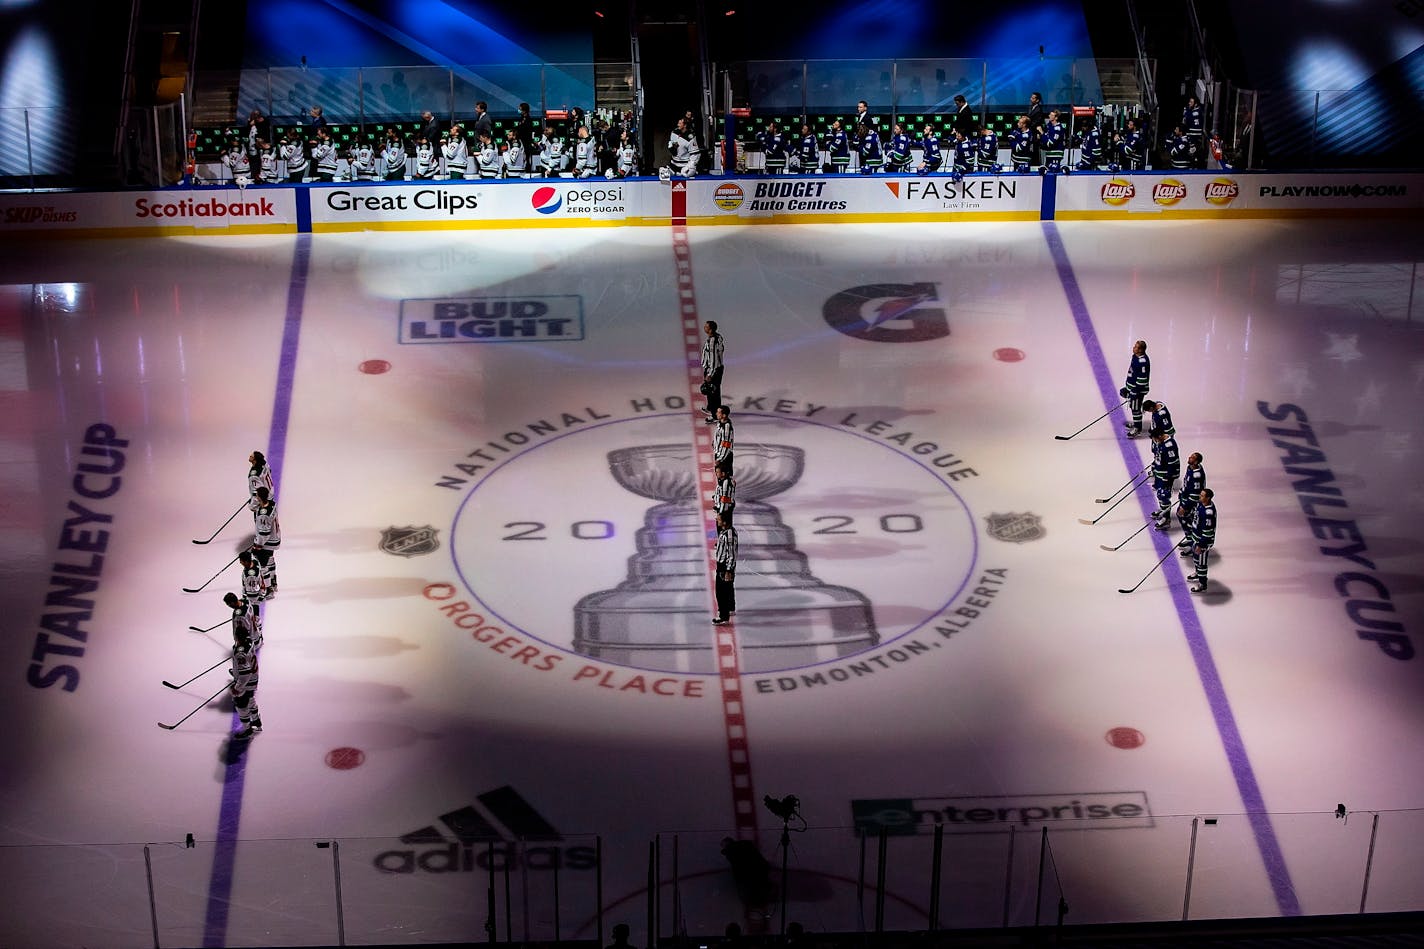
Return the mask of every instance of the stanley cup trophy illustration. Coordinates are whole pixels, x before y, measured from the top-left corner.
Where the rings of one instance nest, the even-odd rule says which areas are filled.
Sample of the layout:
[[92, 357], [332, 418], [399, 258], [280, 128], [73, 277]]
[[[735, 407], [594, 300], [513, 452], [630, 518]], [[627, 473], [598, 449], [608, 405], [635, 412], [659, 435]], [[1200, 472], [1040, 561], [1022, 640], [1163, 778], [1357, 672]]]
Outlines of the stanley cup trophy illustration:
[[[660, 502], [649, 509], [636, 536], [637, 551], [628, 562], [628, 577], [614, 589], [589, 594], [576, 603], [573, 648], [580, 654], [620, 664], [668, 672], [713, 673], [717, 668], [709, 593], [708, 543], [697, 492], [696, 465], [691, 445], [650, 445], [613, 451], [607, 455], [614, 478], [629, 492]], [[872, 647], [879, 642], [869, 601], [856, 590], [822, 583], [809, 572], [806, 555], [796, 550], [793, 531], [782, 523], [779, 509], [762, 501], [791, 487], [803, 473], [804, 453], [792, 445], [737, 445], [737, 503], [734, 520], [739, 540], [735, 625], [744, 672], [773, 671], [843, 657]]]

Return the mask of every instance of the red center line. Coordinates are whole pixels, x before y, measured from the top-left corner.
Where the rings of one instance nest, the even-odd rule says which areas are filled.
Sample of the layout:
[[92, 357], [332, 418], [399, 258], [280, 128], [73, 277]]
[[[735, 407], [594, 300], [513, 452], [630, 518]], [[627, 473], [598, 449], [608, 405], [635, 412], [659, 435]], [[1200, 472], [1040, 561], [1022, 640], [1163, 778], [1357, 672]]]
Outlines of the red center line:
[[[755, 840], [758, 828], [738, 652], [734, 623], [714, 627], [720, 689], [727, 746], [734, 825], [737, 839]], [[690, 405], [698, 405], [701, 398], [701, 329], [696, 304], [685, 217], [675, 213], [673, 220], [673, 247], [677, 273], [677, 290], [686, 363], [686, 377]], [[708, 543], [709, 575], [715, 575], [716, 565], [711, 538], [715, 537], [715, 522], [711, 505], [711, 494], [715, 486], [712, 459], [711, 429], [694, 414], [691, 423], [695, 448], [694, 459], [698, 497]]]

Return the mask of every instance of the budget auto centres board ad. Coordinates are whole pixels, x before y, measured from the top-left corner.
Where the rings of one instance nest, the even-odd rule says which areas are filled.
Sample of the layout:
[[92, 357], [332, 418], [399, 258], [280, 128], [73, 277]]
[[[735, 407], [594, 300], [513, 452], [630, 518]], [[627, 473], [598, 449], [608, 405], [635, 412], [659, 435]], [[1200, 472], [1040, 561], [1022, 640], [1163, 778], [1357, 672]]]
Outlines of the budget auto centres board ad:
[[1056, 218], [1061, 220], [1084, 219], [1109, 219], [1141, 214], [1196, 217], [1276, 217], [1350, 215], [1384, 212], [1417, 212], [1424, 204], [1424, 177], [1408, 174], [1274, 174], [1219, 172], [1136, 173], [1129, 174], [1078, 174], [1057, 178]]
[[171, 235], [199, 233], [276, 233], [297, 231], [297, 200], [294, 188], [249, 189], [226, 188], [141, 192], [81, 193], [41, 192], [0, 195], [0, 233], [39, 233], [56, 231], [74, 235], [100, 231], [114, 236]]
[[1039, 220], [1044, 183], [1040, 175], [970, 176], [957, 181], [947, 176], [832, 175], [828, 176], [780, 176], [731, 179], [702, 177], [688, 182], [687, 214], [689, 224], [776, 223], [835, 221], [922, 220], [943, 221], [960, 219], [999, 220]]

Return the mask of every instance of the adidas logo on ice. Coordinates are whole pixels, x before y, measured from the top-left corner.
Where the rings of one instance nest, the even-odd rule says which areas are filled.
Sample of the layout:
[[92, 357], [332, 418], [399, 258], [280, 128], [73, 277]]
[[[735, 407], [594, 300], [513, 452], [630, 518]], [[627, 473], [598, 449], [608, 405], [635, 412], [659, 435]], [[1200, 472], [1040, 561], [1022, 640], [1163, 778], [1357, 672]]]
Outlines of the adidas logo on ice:
[[593, 869], [597, 860], [594, 846], [558, 846], [565, 838], [513, 788], [507, 785], [477, 796], [477, 803], [440, 815], [437, 822], [407, 833], [399, 839], [410, 848], [383, 851], [372, 861], [377, 870], [386, 873], [443, 873], [529, 869], [533, 871]]

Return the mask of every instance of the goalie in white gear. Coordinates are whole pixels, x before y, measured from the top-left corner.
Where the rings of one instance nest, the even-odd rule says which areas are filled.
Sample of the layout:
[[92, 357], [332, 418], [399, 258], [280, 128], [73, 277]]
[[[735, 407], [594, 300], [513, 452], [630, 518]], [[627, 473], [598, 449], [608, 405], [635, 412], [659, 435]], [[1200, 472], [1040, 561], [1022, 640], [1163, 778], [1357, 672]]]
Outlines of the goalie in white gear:
[[695, 176], [701, 156], [701, 150], [696, 137], [685, 118], [680, 118], [670, 136], [668, 146], [672, 154], [671, 170], [675, 174], [688, 177]]

